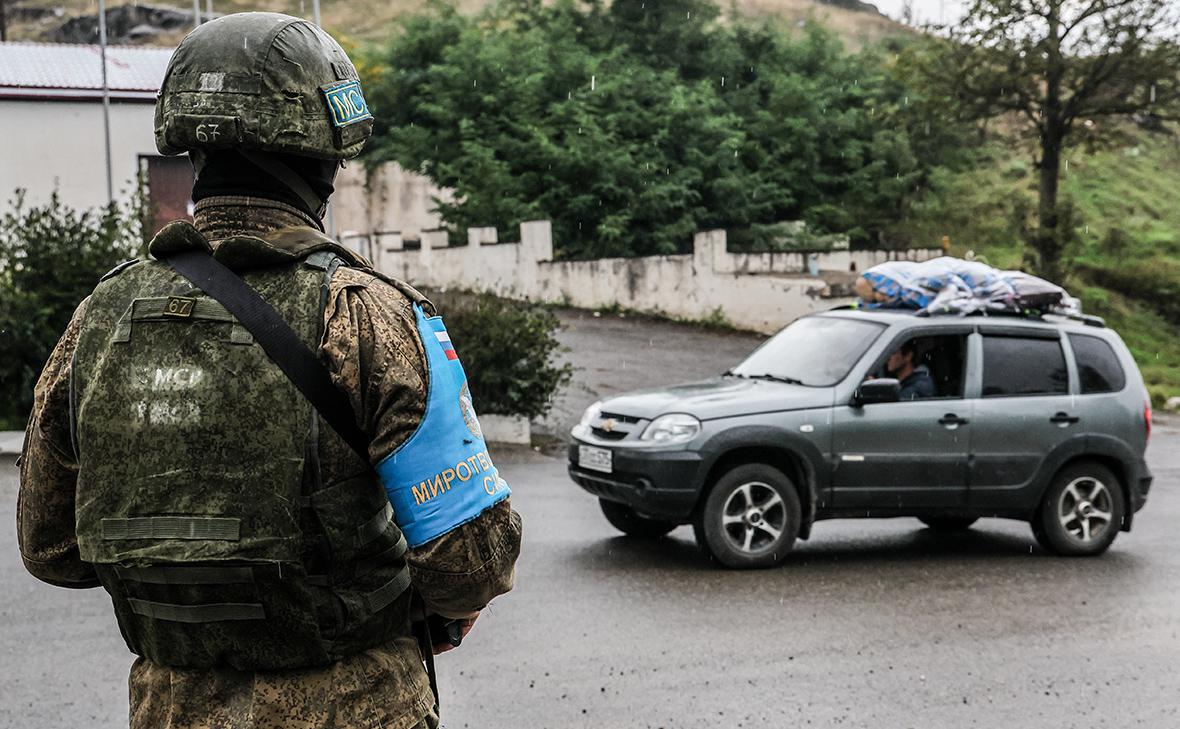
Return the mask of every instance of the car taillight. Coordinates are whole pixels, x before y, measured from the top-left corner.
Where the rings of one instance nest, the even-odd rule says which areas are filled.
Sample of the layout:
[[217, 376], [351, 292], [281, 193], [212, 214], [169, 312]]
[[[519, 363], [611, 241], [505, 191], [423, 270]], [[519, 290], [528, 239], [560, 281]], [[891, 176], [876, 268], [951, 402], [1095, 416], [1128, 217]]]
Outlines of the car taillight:
[[1144, 414], [1145, 422], [1145, 437], [1146, 441], [1150, 441], [1152, 426], [1152, 409], [1150, 399], [1148, 399], [1145, 404]]

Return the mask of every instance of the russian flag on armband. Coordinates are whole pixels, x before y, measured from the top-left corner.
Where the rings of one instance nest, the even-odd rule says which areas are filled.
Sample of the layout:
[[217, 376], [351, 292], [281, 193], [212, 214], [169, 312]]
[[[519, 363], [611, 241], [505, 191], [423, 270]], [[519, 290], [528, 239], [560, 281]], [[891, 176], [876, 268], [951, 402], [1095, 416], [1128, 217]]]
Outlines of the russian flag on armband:
[[436, 331], [435, 335], [437, 339], [442, 346], [445, 354], [448, 360], [457, 360], [458, 356], [449, 337], [448, 333], [445, 331]]

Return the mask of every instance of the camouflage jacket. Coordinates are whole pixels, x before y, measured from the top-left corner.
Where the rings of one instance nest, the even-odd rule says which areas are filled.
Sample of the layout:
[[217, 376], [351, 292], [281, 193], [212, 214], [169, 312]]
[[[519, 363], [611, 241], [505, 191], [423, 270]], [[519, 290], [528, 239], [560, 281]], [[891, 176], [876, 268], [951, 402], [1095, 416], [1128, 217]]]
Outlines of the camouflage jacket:
[[[130, 670], [131, 727], [225, 727], [235, 729], [270, 727], [411, 727], [436, 725], [428, 683], [416, 642], [408, 635], [323, 668], [273, 673], [174, 669], [139, 658]], [[411, 304], [398, 290], [362, 269], [341, 268], [333, 278], [324, 315], [324, 334], [319, 351], [336, 384], [349, 395], [361, 426], [371, 439], [371, 455], [375, 462], [411, 436], [425, 411], [428, 371]], [[79, 558], [75, 529], [75, 486], [78, 468], [69, 439], [69, 386], [71, 362], [87, 301], [82, 302], [38, 379], [22, 460], [18, 513], [18, 537], [24, 565], [33, 576], [56, 586], [79, 588], [99, 586], [93, 569]], [[512, 588], [521, 535], [521, 520], [505, 500], [464, 525], [409, 552], [413, 583], [429, 611], [453, 617], [469, 616]], [[238, 198], [209, 198], [197, 206], [195, 225], [215, 244], [233, 235], [259, 235], [312, 223], [294, 209], [272, 201]], [[331, 468], [332, 452], [325, 450], [323, 468]], [[271, 243], [282, 246], [281, 235]]]

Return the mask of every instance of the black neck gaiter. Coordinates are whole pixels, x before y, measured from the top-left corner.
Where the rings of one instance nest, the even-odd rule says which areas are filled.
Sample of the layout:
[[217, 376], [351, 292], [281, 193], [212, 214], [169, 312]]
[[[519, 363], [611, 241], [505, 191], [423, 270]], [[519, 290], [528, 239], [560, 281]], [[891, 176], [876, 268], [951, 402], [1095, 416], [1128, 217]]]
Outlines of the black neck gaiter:
[[[208, 197], [223, 196], [259, 197], [279, 201], [295, 207], [316, 219], [321, 217], [318, 210], [309, 209], [308, 203], [282, 182], [252, 163], [235, 150], [217, 150], [204, 152], [205, 162], [199, 171], [191, 197], [194, 203]], [[257, 153], [266, 155], [286, 165], [305, 181], [322, 202], [326, 202], [334, 191], [333, 183], [340, 162], [296, 155], [276, 153]]]

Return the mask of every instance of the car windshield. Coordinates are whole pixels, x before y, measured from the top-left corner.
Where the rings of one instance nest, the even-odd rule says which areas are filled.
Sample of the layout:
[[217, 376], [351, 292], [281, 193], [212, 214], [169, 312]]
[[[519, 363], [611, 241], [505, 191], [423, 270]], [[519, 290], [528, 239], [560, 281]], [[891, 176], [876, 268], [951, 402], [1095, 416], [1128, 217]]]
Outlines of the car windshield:
[[843, 379], [885, 328], [881, 323], [825, 316], [813, 316], [797, 320], [767, 341], [743, 362], [728, 373], [733, 376], [779, 380], [812, 387], [824, 387], [833, 385]]

